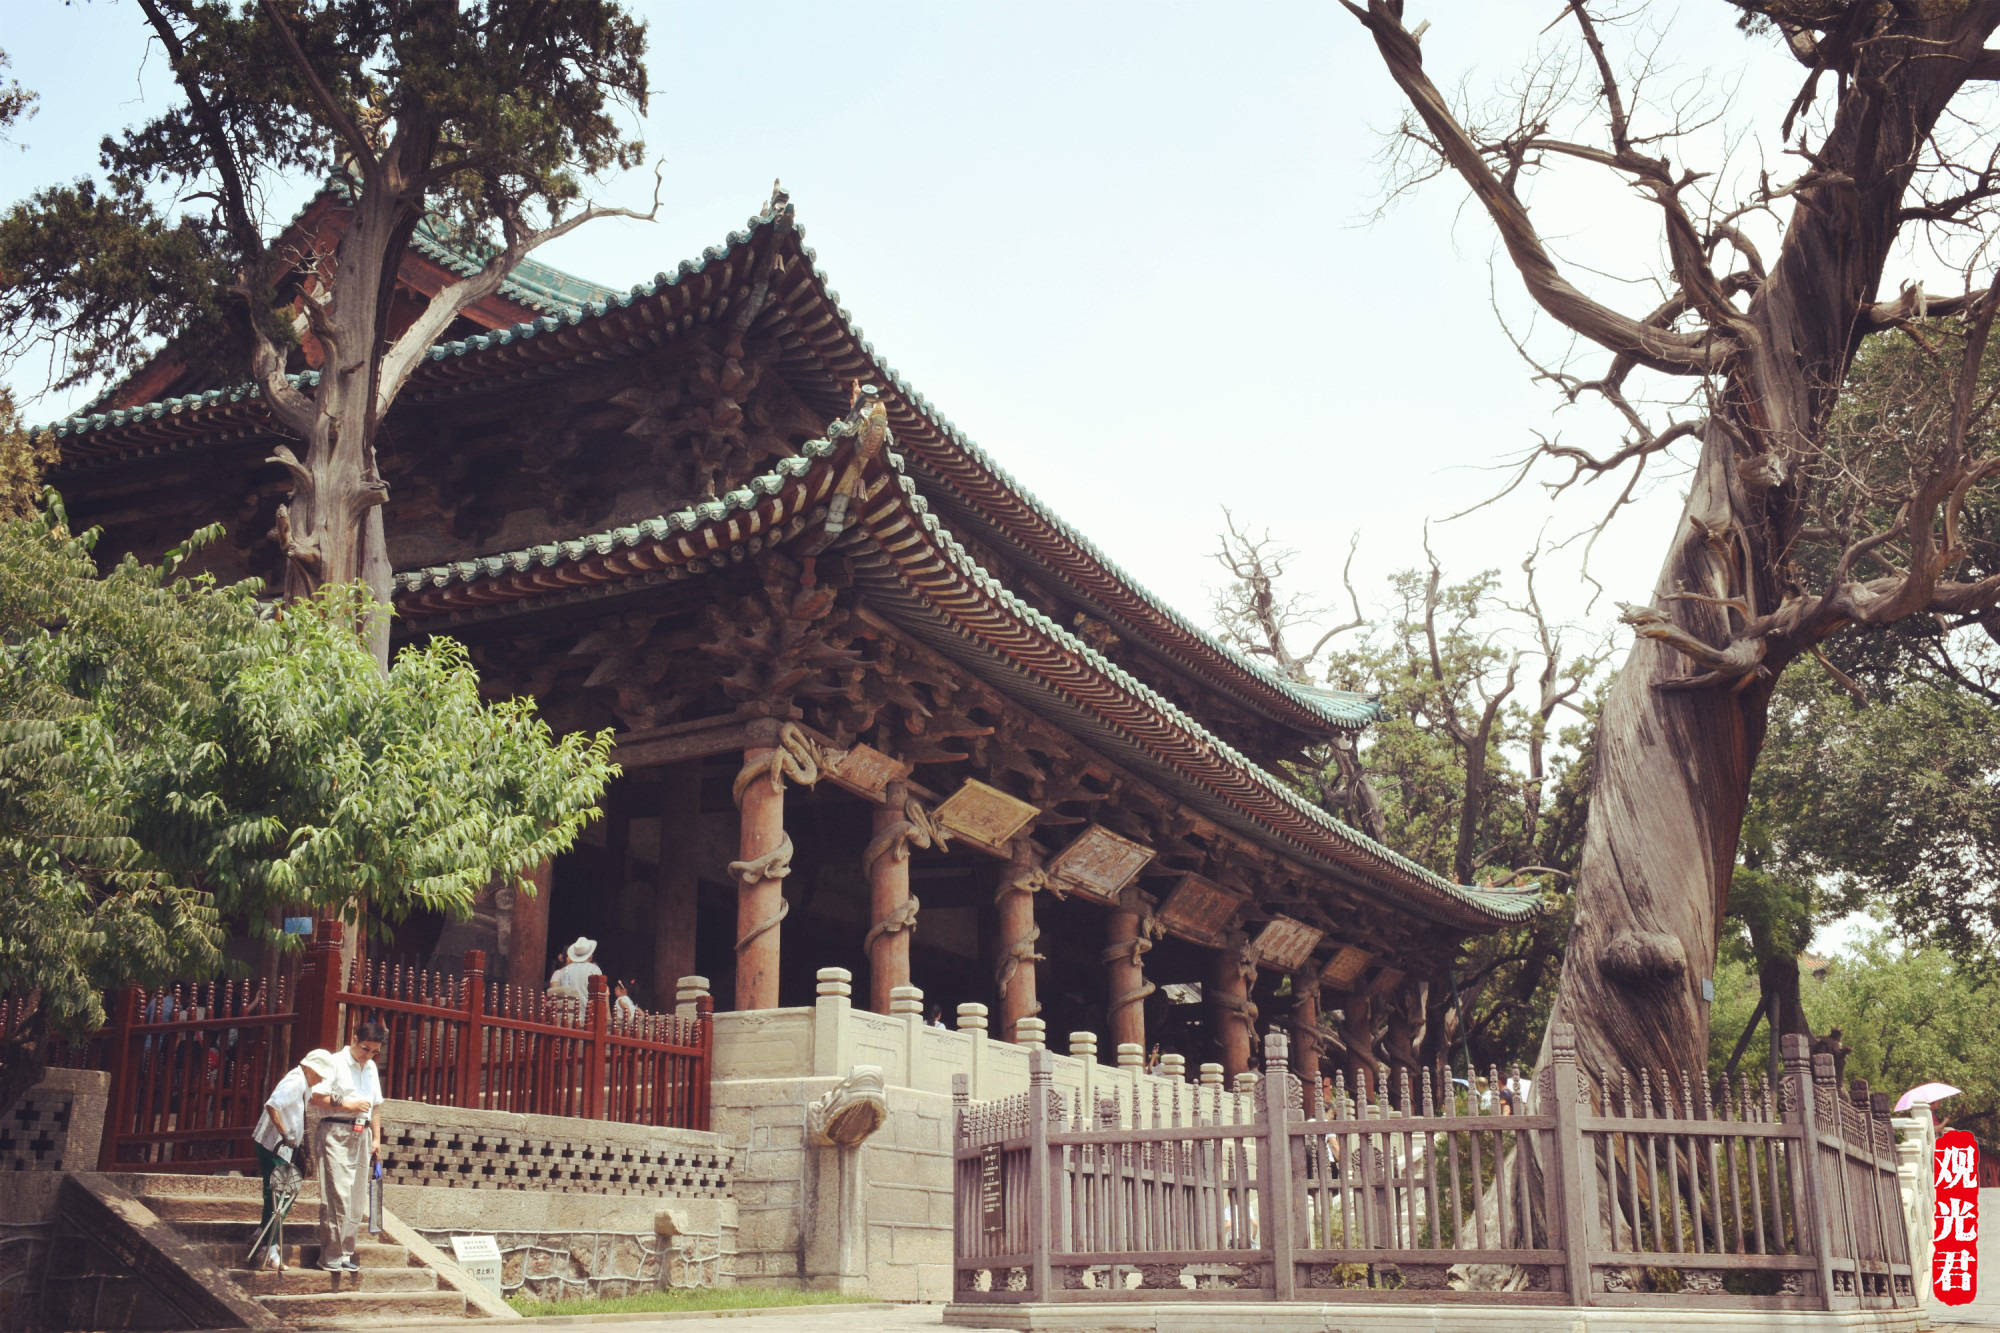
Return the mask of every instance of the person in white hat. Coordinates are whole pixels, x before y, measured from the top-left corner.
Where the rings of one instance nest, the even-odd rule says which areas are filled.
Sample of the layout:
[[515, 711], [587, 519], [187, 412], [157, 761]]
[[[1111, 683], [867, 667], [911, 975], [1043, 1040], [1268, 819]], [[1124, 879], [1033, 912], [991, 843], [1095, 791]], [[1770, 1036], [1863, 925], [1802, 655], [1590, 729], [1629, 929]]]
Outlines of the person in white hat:
[[[263, 1209], [260, 1232], [270, 1232], [274, 1207], [272, 1176], [281, 1164], [287, 1162], [303, 1171], [306, 1140], [306, 1105], [312, 1088], [335, 1074], [333, 1055], [324, 1049], [314, 1049], [280, 1079], [266, 1102], [252, 1132], [263, 1188]], [[274, 1270], [283, 1270], [281, 1235], [272, 1233], [261, 1263]]]
[[591, 960], [598, 942], [580, 936], [567, 949], [565, 955], [567, 962], [553, 973], [550, 979], [550, 993], [570, 996], [580, 1004], [588, 1000], [589, 977], [602, 975], [601, 968]]

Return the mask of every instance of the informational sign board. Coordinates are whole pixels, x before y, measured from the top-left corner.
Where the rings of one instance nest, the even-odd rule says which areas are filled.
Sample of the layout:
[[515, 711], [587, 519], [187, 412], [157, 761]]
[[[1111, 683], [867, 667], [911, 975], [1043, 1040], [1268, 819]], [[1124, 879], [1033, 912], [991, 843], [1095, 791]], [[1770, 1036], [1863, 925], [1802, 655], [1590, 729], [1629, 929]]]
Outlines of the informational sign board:
[[1002, 1186], [1000, 1145], [994, 1143], [985, 1145], [981, 1156], [980, 1189], [981, 1212], [983, 1231], [988, 1234], [1001, 1233], [1005, 1228], [1005, 1206]]
[[313, 934], [313, 917], [308, 916], [289, 916], [284, 919], [284, 933], [292, 935], [305, 936]]
[[1934, 1195], [1932, 1280], [1933, 1292], [1938, 1301], [1949, 1306], [1971, 1303], [1977, 1294], [1978, 1182], [1978, 1144], [1967, 1131], [1957, 1130], [1940, 1135], [1934, 1149]]
[[451, 1236], [451, 1244], [455, 1261], [471, 1277], [497, 1296], [501, 1295], [502, 1258], [495, 1239], [492, 1235]]

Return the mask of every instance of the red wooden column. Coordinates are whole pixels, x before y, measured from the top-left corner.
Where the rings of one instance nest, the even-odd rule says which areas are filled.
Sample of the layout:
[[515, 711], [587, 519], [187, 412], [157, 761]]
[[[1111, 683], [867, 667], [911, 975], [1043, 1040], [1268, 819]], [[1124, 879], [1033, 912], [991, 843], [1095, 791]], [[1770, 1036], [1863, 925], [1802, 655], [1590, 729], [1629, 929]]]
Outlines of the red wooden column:
[[1343, 1008], [1342, 1036], [1347, 1047], [1347, 1065], [1354, 1096], [1363, 1097], [1371, 1095], [1377, 1081], [1379, 1058], [1374, 1034], [1373, 997], [1357, 990], [1347, 996]]
[[1225, 1077], [1232, 1083], [1237, 1075], [1250, 1070], [1257, 1010], [1250, 1000], [1250, 984], [1255, 974], [1255, 964], [1247, 957], [1245, 940], [1239, 935], [1233, 935], [1216, 954], [1209, 991], [1211, 1023]]
[[918, 831], [906, 814], [907, 787], [896, 781], [885, 788], [884, 803], [873, 810], [871, 840], [863, 855], [871, 896], [871, 925], [864, 944], [869, 960], [869, 1009], [884, 1014], [889, 1012], [892, 989], [910, 984], [910, 949], [919, 901], [910, 893], [910, 862], [912, 835]]
[[1034, 948], [1040, 932], [1035, 922], [1034, 899], [1044, 873], [1034, 862], [1034, 853], [1024, 838], [1016, 842], [1012, 858], [1002, 874], [1001, 888], [996, 900], [1000, 951], [996, 974], [1000, 1005], [1000, 1040], [1018, 1041], [1018, 1021], [1039, 1015], [1036, 965], [1044, 959]]
[[667, 766], [662, 772], [663, 791], [659, 813], [660, 845], [655, 873], [652, 912], [654, 941], [650, 999], [654, 1008], [663, 1009], [676, 992], [681, 977], [696, 974], [697, 876], [694, 855], [699, 836], [701, 765], [697, 759]]
[[734, 784], [734, 797], [739, 810], [739, 858], [728, 867], [739, 885], [734, 1003], [737, 1010], [770, 1009], [779, 1004], [780, 924], [789, 909], [783, 895], [783, 877], [789, 873], [792, 844], [785, 830], [782, 754], [774, 743], [777, 738], [775, 723], [754, 730], [752, 744], [746, 749], [744, 766]]
[[1306, 1100], [1309, 1107], [1318, 1105], [1321, 1072], [1320, 973], [1318, 967], [1310, 964], [1292, 976], [1293, 1003], [1290, 1018], [1290, 1045], [1296, 1071], [1306, 1090]]
[[1121, 1045], [1134, 1044], [1144, 1048], [1146, 1041], [1144, 1002], [1157, 987], [1145, 978], [1143, 958], [1153, 945], [1145, 928], [1146, 918], [1135, 890], [1128, 889], [1121, 897], [1119, 906], [1108, 914], [1106, 946], [1101, 956], [1106, 968], [1108, 1035], [1114, 1051]]
[[532, 896], [516, 884], [513, 890], [506, 980], [513, 985], [531, 992], [545, 989], [552, 967], [548, 939], [549, 913], [553, 863], [544, 861], [525, 876], [536, 886]]

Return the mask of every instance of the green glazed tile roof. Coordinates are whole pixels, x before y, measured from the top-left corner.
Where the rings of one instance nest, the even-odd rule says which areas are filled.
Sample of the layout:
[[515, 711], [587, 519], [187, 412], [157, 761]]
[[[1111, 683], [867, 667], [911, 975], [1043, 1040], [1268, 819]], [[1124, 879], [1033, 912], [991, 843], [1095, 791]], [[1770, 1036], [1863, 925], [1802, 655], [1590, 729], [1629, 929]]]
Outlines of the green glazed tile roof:
[[[786, 274], [772, 302], [793, 325], [787, 353], [818, 371], [841, 401], [823, 406], [844, 411], [846, 386], [858, 379], [886, 384], [891, 419], [919, 471], [968, 512], [989, 514], [989, 530], [1051, 568], [1095, 613], [1105, 615], [1124, 634], [1289, 726], [1319, 733], [1363, 728], [1381, 715], [1378, 703], [1364, 695], [1298, 686], [1218, 640], [1153, 594], [1032, 494], [881, 359], [837, 299], [793, 217], [789, 200], [779, 193], [765, 210], [721, 244], [624, 292], [612, 292], [547, 268], [535, 281], [544, 298], [579, 296], [580, 302], [514, 326], [436, 345], [427, 354], [432, 374], [460, 381], [456, 368], [512, 348], [523, 355], [545, 346], [551, 361], [571, 352], [556, 335], [591, 336], [590, 355], [601, 355], [604, 343], [658, 336], [656, 323], [632, 308], [686, 296], [682, 324], [727, 308], [730, 284], [745, 282], [762, 254], [791, 245], [805, 262]], [[255, 428], [257, 389], [244, 385], [110, 412], [79, 415], [43, 428], [69, 443], [118, 429], [216, 413], [247, 430]], [[631, 330], [595, 337], [598, 324], [629, 310]], [[425, 389], [421, 370], [412, 391]]]
[[[842, 546], [886, 613], [930, 645], [1066, 730], [1081, 727], [1118, 758], [1165, 779], [1203, 812], [1290, 854], [1319, 860], [1404, 910], [1463, 928], [1489, 928], [1526, 919], [1541, 909], [1536, 892], [1455, 885], [1359, 832], [1311, 804], [1162, 695], [1026, 602], [980, 566], [938, 518], [894, 450], [886, 453], [896, 483], [867, 500]], [[398, 573], [394, 581], [406, 615], [449, 610], [452, 590], [647, 548], [656, 562], [676, 558], [655, 543], [697, 552], [694, 567], [730, 564], [746, 537], [760, 549], [767, 533], [789, 512], [797, 532], [805, 504], [825, 496], [833, 475], [832, 455], [854, 428], [842, 422], [754, 481], [712, 501], [588, 536]], [[788, 490], [800, 499], [762, 524], [755, 519]], [[914, 553], [900, 534], [914, 523], [922, 528], [925, 550]], [[613, 582], [620, 574], [577, 572], [569, 587], [594, 577]]]

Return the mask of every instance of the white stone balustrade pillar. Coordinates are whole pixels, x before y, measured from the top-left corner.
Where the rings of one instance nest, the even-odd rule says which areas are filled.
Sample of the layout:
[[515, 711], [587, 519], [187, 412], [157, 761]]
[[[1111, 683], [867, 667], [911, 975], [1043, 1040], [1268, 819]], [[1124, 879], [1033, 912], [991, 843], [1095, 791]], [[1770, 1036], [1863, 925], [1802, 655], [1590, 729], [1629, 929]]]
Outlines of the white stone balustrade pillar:
[[680, 1018], [691, 1019], [696, 1016], [698, 998], [711, 994], [709, 978], [697, 975], [679, 977], [676, 987], [675, 1013]]
[[924, 1058], [921, 1048], [923, 1026], [923, 991], [914, 985], [896, 985], [889, 990], [888, 1013], [904, 1021], [904, 1050], [905, 1066], [902, 1077], [909, 1087], [922, 1087], [919, 1072], [920, 1061]]
[[958, 1030], [968, 1036], [971, 1049], [968, 1075], [969, 1098], [974, 1101], [990, 1099], [986, 1085], [989, 1013], [988, 1005], [975, 1002], [965, 1002], [958, 1005], [956, 1011]]
[[850, 1020], [852, 1005], [852, 972], [845, 968], [830, 967], [818, 969], [813, 1034], [813, 1074], [820, 1076], [845, 1077], [849, 1068], [853, 1043]]

